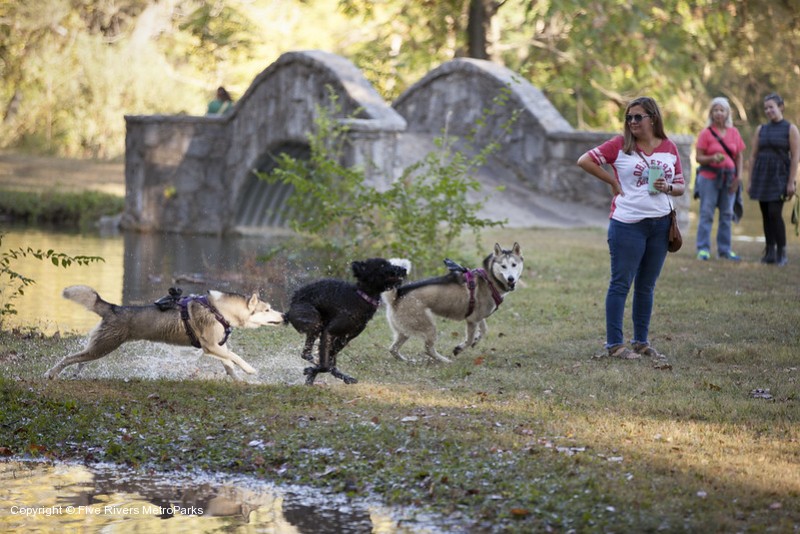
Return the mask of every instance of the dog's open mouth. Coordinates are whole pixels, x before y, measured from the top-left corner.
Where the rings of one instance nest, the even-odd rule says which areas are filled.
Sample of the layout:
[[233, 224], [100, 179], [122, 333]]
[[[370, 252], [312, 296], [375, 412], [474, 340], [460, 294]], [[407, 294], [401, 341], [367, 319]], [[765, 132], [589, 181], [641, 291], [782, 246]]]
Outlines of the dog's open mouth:
[[508, 280], [507, 283], [509, 291], [513, 291], [514, 290], [516, 285], [516, 281], [514, 280]]

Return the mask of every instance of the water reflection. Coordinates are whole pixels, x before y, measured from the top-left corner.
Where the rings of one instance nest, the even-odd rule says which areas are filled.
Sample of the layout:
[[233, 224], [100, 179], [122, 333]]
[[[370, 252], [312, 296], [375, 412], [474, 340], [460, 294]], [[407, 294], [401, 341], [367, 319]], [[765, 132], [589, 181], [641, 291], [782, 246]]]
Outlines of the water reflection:
[[33, 326], [50, 335], [56, 331], [86, 333], [99, 321], [96, 315], [62, 298], [60, 293], [64, 287], [74, 284], [85, 284], [94, 287], [103, 298], [111, 303], [134, 304], [149, 303], [163, 295], [171, 285], [180, 285], [185, 294], [205, 292], [209, 288], [246, 293], [257, 292], [278, 309], [288, 302], [287, 293], [312, 275], [285, 259], [271, 261], [266, 265], [258, 259], [274, 252], [284, 238], [280, 235], [238, 236], [201, 236], [170, 234], [145, 234], [129, 233], [108, 235], [67, 233], [37, 229], [1, 229], [3, 251], [20, 247], [45, 250], [51, 249], [71, 255], [101, 256], [106, 261], [83, 266], [74, 265], [66, 269], [30, 257], [13, 261], [12, 268], [37, 282], [25, 290], [25, 295], [15, 301], [18, 315], [7, 318], [8, 326]]
[[353, 502], [340, 496], [324, 494], [307, 488], [276, 488], [262, 481], [245, 477], [231, 478], [202, 474], [145, 475], [116, 466], [97, 466], [90, 469], [84, 466], [11, 461], [0, 463], [0, 531], [57, 531], [152, 532], [193, 532], [342, 533], [429, 533], [437, 530], [433, 526], [413, 522], [406, 526], [399, 524], [387, 508], [367, 502]]

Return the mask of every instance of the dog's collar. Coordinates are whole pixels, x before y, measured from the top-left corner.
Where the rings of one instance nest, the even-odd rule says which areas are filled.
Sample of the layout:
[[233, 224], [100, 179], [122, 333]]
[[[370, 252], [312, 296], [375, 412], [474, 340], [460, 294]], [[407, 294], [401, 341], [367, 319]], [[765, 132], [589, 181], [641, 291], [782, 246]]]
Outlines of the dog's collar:
[[370, 296], [361, 289], [357, 289], [357, 294], [368, 303], [372, 305], [376, 310], [380, 305], [380, 299], [374, 298]]
[[201, 344], [199, 340], [191, 327], [188, 306], [192, 302], [196, 302], [207, 308], [213, 314], [215, 318], [224, 328], [225, 335], [219, 343], [220, 347], [225, 344], [232, 330], [231, 325], [213, 305], [208, 300], [206, 296], [191, 295], [180, 299], [177, 303], [180, 309], [181, 317], [187, 334], [192, 345], [197, 348], [201, 348]]
[[465, 317], [471, 315], [474, 310], [476, 300], [475, 295], [476, 282], [475, 277], [477, 276], [485, 280], [489, 288], [496, 307], [496, 310], [503, 301], [503, 297], [489, 278], [485, 269], [481, 268], [469, 270], [463, 271], [469, 293], [469, 300], [468, 309]]

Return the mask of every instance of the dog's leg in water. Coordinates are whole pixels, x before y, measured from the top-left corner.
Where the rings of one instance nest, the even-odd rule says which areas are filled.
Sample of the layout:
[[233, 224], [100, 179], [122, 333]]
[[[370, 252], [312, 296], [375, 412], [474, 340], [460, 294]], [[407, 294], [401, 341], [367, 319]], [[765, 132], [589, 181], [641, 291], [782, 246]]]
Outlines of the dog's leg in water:
[[336, 365], [338, 353], [347, 345], [352, 338], [350, 337], [343, 336], [339, 337], [333, 338], [332, 344], [329, 354], [329, 358], [331, 366], [330, 371], [333, 376], [342, 380], [347, 384], [352, 384], [357, 383], [357, 379], [339, 371]]
[[319, 336], [319, 332], [308, 333], [307, 335], [305, 343], [301, 357], [308, 361], [313, 362], [313, 351], [315, 340]]
[[307, 376], [306, 385], [312, 385], [318, 373], [330, 372], [333, 376], [342, 380], [347, 384], [357, 383], [356, 379], [339, 371], [336, 367], [336, 356], [340, 350], [346, 346], [350, 339], [349, 337], [340, 337], [332, 338], [327, 332], [323, 331], [320, 336], [319, 343], [319, 364], [316, 366], [306, 367], [303, 373]]
[[67, 367], [76, 363], [80, 364], [76, 375], [81, 371], [84, 362], [92, 361], [101, 358], [105, 356], [120, 346], [125, 340], [115, 336], [103, 337], [90, 337], [86, 347], [83, 351], [65, 357], [46, 372], [44, 376], [49, 379], [54, 379]]
[[[319, 340], [319, 345], [318, 349], [319, 353], [318, 358], [318, 364], [314, 366], [309, 366], [304, 369], [304, 375], [307, 376], [305, 384], [308, 385], [313, 385], [316, 377], [320, 372], [329, 372], [328, 357], [329, 334], [324, 330], [320, 333]], [[307, 347], [310, 334], [307, 338], [306, 347]], [[305, 359], [309, 359], [302, 355], [301, 355]], [[304, 347], [304, 355], [306, 349]]]
[[239, 381], [244, 380], [236, 374], [233, 364], [237, 365], [245, 372], [249, 374], [255, 374], [257, 371], [239, 356], [232, 351], [226, 346], [220, 346], [213, 343], [210, 345], [203, 344], [203, 348], [206, 353], [220, 361], [224, 367], [227, 374], [235, 380]]
[[400, 354], [400, 349], [405, 342], [410, 338], [406, 335], [399, 332], [395, 332], [394, 340], [392, 344], [389, 349], [390, 353], [396, 358], [402, 361], [409, 361], [401, 352]]

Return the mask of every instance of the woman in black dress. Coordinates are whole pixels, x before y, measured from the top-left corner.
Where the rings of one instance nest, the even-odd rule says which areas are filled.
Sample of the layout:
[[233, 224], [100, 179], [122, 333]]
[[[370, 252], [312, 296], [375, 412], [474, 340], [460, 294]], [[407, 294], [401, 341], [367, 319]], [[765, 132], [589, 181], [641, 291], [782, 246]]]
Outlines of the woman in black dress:
[[769, 122], [758, 127], [752, 141], [753, 152], [750, 161], [750, 181], [748, 191], [751, 199], [759, 201], [763, 222], [766, 247], [762, 263], [786, 265], [786, 233], [782, 213], [783, 202], [792, 198], [796, 191], [796, 177], [800, 155], [800, 133], [797, 127], [783, 117], [784, 101], [778, 94], [772, 93], [764, 98], [764, 109]]

